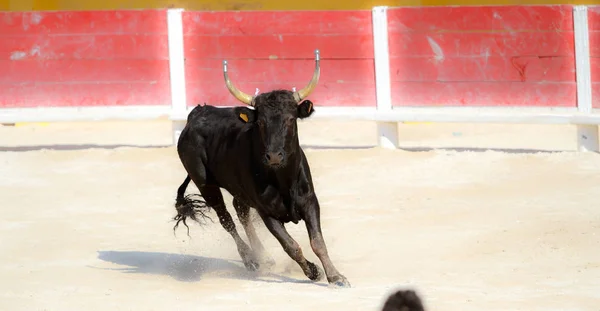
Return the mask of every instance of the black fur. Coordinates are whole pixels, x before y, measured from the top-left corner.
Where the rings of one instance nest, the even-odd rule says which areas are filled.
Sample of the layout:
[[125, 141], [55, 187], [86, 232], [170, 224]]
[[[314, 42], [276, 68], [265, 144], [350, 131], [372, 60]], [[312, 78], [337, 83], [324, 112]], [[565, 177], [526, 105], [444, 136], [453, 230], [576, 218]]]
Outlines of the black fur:
[[383, 306], [382, 311], [425, 311], [423, 304], [420, 298], [415, 291], [411, 290], [398, 290], [390, 295]]
[[[220, 189], [226, 189], [243, 208], [244, 216], [246, 208], [255, 208], [270, 232], [276, 237], [290, 257], [298, 263], [307, 276], [314, 278], [315, 274], [298, 245], [285, 230], [284, 223], [305, 220], [313, 249], [322, 262], [329, 282], [344, 286], [350, 286], [345, 277], [337, 271], [329, 258], [320, 225], [320, 206], [314, 190], [309, 164], [298, 140], [297, 119], [308, 118], [314, 111], [313, 102], [305, 100], [299, 104], [294, 100], [293, 93], [287, 90], [276, 90], [256, 96], [254, 110], [247, 107], [221, 108], [208, 105], [198, 106], [191, 111], [178, 142], [177, 149], [181, 161], [189, 176], [178, 189], [177, 212], [180, 220], [197, 215], [205, 216], [208, 206], [216, 212], [224, 229], [230, 233], [246, 266], [254, 267], [260, 253], [265, 253], [251, 224], [241, 219], [239, 210], [238, 217], [243, 223], [252, 245], [252, 249], [241, 239], [225, 206]], [[196, 184], [204, 200], [190, 204], [183, 195], [190, 179]]]

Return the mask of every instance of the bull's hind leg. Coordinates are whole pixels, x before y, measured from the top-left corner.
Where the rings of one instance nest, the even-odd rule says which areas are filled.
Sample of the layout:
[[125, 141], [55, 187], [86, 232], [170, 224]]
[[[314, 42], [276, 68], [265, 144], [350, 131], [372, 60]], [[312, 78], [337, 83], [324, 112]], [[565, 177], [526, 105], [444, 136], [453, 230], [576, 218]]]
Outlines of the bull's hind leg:
[[251, 246], [256, 255], [259, 257], [261, 265], [268, 267], [275, 265], [274, 259], [267, 253], [256, 232], [254, 226], [250, 220], [250, 206], [247, 205], [234, 198], [233, 203], [237, 214], [240, 221], [243, 226]]
[[238, 251], [247, 269], [251, 271], [256, 271], [259, 267], [258, 259], [257, 261], [252, 250], [243, 240], [238, 233], [232, 217], [226, 208], [221, 191], [218, 186], [206, 185], [207, 184], [198, 187], [208, 206], [215, 210], [221, 224], [225, 230], [231, 234], [237, 246]]

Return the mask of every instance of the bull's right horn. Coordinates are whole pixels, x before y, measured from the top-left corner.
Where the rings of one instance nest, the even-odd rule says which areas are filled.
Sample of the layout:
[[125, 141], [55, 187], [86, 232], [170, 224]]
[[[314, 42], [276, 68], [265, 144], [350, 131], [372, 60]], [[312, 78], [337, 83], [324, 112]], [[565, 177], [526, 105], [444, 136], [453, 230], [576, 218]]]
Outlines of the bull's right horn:
[[232, 95], [237, 99], [243, 103], [252, 106], [254, 105], [253, 96], [250, 96], [250, 95], [243, 92], [236, 88], [231, 81], [228, 76], [227, 69], [227, 62], [225, 59], [223, 62], [223, 72], [225, 81], [227, 88]]
[[319, 79], [320, 73], [320, 53], [318, 49], [316, 49], [314, 53], [315, 53], [315, 67], [312, 79], [311, 80], [306, 87], [303, 88], [298, 91], [295, 91], [293, 94], [295, 100], [299, 103], [305, 98], [313, 91], [317, 84]]

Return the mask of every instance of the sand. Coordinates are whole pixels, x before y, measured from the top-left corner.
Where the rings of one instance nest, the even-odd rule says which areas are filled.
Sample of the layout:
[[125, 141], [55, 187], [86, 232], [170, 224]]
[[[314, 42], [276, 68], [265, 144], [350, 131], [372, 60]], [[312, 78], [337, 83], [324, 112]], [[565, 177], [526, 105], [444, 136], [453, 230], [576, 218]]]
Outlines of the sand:
[[[600, 300], [600, 154], [574, 152], [574, 128], [566, 126], [533, 126], [425, 124], [401, 125], [402, 150], [370, 148], [375, 142], [374, 123], [311, 121], [301, 123], [301, 139], [310, 162], [321, 206], [324, 235], [333, 261], [352, 284], [352, 289], [334, 289], [308, 280], [259, 221], [256, 227], [267, 249], [278, 263], [270, 272], [250, 273], [243, 268], [232, 239], [217, 222], [203, 227], [192, 223], [189, 238], [184, 227], [173, 233], [174, 195], [185, 174], [170, 141], [169, 124], [165, 121], [125, 123], [116, 122], [33, 125], [18, 127], [0, 126], [0, 310], [379, 310], [388, 293], [398, 288], [415, 288], [422, 296], [429, 310], [531, 310], [599, 310]], [[319, 263], [309, 245], [304, 223], [287, 225], [309, 260]], [[226, 195], [226, 203], [234, 216], [230, 196]], [[234, 217], [244, 238], [243, 229]]]

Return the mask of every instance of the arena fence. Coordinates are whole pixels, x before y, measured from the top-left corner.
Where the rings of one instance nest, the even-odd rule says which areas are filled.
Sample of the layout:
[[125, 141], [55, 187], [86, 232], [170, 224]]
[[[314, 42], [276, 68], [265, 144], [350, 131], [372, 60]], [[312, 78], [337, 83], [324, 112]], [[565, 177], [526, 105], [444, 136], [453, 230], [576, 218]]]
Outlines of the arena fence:
[[378, 123], [379, 145], [391, 148], [398, 147], [398, 122], [528, 123], [576, 125], [579, 151], [599, 151], [598, 134], [600, 99], [600, 6], [543, 5], [537, 6], [376, 7], [371, 10], [337, 11], [185, 11], [181, 9], [156, 10], [21, 12], [0, 12], [0, 61], [4, 62], [0, 96], [0, 119], [1, 123], [154, 119], [163, 117], [172, 120], [174, 143], [178, 137], [188, 113], [195, 105], [204, 103], [220, 106], [241, 105], [228, 93], [223, 80], [222, 61], [227, 59], [230, 78], [246, 93], [304, 86], [311, 77], [314, 66], [314, 49], [320, 49], [322, 78], [310, 99], [316, 104], [315, 117], [372, 120]]

